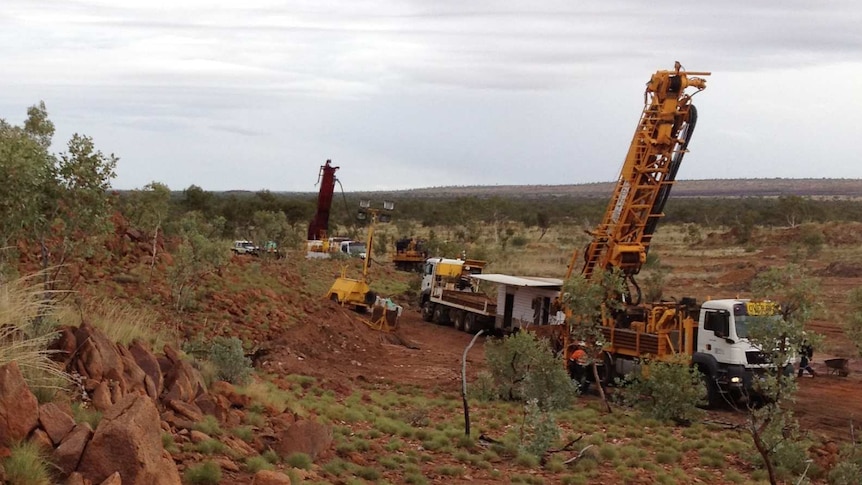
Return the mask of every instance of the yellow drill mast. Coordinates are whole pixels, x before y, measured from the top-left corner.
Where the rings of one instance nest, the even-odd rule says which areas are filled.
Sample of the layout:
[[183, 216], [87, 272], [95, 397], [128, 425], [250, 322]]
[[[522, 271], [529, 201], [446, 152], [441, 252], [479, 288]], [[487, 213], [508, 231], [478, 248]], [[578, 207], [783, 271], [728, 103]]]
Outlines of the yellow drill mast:
[[[638, 273], [646, 258], [652, 236], [659, 218], [663, 215], [663, 209], [694, 128], [697, 117], [696, 109], [691, 103], [692, 96], [706, 87], [706, 81], [698, 76], [708, 76], [710, 72], [685, 72], [677, 61], [673, 71], [661, 70], [654, 73], [646, 86], [644, 108], [611, 199], [602, 222], [591, 233], [592, 239], [585, 251], [582, 275], [589, 279], [595, 271], [618, 268], [629, 281]], [[574, 254], [567, 273], [567, 279], [572, 275], [575, 260]], [[686, 88], [695, 88], [694, 93], [686, 94]]]

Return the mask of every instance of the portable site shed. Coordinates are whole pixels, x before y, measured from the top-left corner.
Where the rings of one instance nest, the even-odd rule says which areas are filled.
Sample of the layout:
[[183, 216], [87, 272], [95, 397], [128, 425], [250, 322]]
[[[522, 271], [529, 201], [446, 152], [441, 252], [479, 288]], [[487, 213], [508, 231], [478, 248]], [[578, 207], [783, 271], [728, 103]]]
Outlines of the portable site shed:
[[515, 276], [500, 274], [478, 274], [471, 277], [476, 279], [496, 283], [498, 288], [495, 324], [495, 328], [505, 331], [510, 331], [516, 328], [524, 328], [531, 325], [549, 325], [563, 323], [561, 316], [554, 307], [554, 301], [559, 295], [564, 280], [555, 278]]

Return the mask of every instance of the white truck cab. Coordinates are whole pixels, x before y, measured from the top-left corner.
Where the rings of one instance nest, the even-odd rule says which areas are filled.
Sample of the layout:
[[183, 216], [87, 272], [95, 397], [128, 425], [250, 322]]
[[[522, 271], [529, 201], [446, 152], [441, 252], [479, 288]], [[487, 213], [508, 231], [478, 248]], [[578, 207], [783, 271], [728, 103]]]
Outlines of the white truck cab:
[[768, 300], [732, 299], [708, 300], [701, 305], [696, 336], [695, 352], [692, 356], [692, 361], [707, 378], [707, 384], [710, 401], [717, 401], [716, 397], [723, 393], [736, 394], [736, 398], [751, 390], [753, 381], [757, 375], [765, 371], [770, 365], [758, 348], [751, 344], [747, 337], [750, 323], [752, 317], [780, 318], [780, 306], [776, 303]]
[[367, 255], [367, 251], [366, 244], [363, 242], [349, 240], [345, 241], [340, 241], [340, 251], [352, 257], [358, 257], [362, 259], [365, 259]]

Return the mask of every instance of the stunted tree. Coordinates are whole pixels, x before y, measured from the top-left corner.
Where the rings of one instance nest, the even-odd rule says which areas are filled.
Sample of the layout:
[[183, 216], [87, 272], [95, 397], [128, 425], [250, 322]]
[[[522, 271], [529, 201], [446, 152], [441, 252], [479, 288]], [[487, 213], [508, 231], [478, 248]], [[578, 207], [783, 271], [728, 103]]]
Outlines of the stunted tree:
[[41, 141], [20, 127], [11, 125], [4, 120], [0, 120], [0, 195], [0, 269], [2, 273], [15, 270], [7, 266], [8, 263], [17, 259], [15, 248], [17, 242], [24, 239], [29, 229], [39, 220], [43, 205], [43, 188], [52, 177], [53, 159]]
[[[4, 246], [15, 242], [29, 240], [39, 248], [43, 268], [59, 267], [84, 254], [81, 249], [92, 245], [93, 239], [106, 234], [111, 207], [110, 182], [114, 178], [117, 158], [98, 151], [90, 137], [74, 134], [67, 144], [66, 151], [56, 155], [49, 152], [55, 126], [49, 119], [44, 103], [28, 108], [28, 117], [22, 128], [0, 120], [0, 181], [4, 188], [0, 201], [0, 223]], [[46, 274], [46, 281], [56, 281], [56, 276]]]
[[155, 181], [146, 185], [141, 189], [132, 191], [128, 196], [128, 202], [125, 212], [130, 221], [136, 228], [144, 230], [152, 234], [152, 247], [150, 269], [151, 275], [157, 258], [158, 239], [170, 210], [171, 192], [167, 185]]
[[223, 245], [218, 236], [221, 232], [224, 221], [223, 217], [208, 221], [199, 213], [191, 212], [183, 216], [178, 225], [180, 241], [178, 246], [173, 253], [173, 263], [168, 272], [168, 279], [170, 284], [174, 307], [178, 311], [184, 310], [192, 300], [197, 289], [203, 280], [209, 275], [217, 271], [229, 261], [230, 254]]
[[195, 185], [191, 185], [183, 191], [183, 197], [181, 203], [182, 207], [188, 212], [193, 211], [197, 211], [203, 214], [210, 215], [216, 209], [215, 204], [216, 204], [215, 195], [211, 192], [206, 191], [200, 187]]
[[549, 215], [545, 212], [539, 211], [536, 216], [536, 223], [540, 230], [540, 234], [539, 241], [544, 237], [551, 225], [551, 220]]
[[299, 244], [303, 237], [301, 233], [293, 226], [288, 221], [284, 213], [279, 211], [256, 211], [253, 216], [253, 221], [254, 227], [253, 236], [260, 244], [264, 245], [269, 242], [275, 243], [280, 252], [289, 249], [295, 249]]
[[819, 338], [813, 334], [805, 331], [805, 325], [819, 310], [819, 282], [808, 274], [804, 267], [792, 264], [787, 266], [772, 268], [759, 274], [751, 283], [752, 294], [759, 299], [769, 298], [781, 303], [780, 312], [775, 315], [764, 314], [749, 317], [746, 337], [750, 343], [759, 349], [762, 360], [767, 365], [765, 373], [759, 379], [746, 409], [748, 417], [747, 428], [755, 447], [762, 459], [767, 470], [771, 484], [777, 484], [779, 480], [778, 465], [798, 474], [804, 473], [805, 449], [799, 442], [800, 437], [797, 423], [788, 404], [793, 401], [797, 385], [792, 364], [793, 359], [803, 344], [817, 345]]

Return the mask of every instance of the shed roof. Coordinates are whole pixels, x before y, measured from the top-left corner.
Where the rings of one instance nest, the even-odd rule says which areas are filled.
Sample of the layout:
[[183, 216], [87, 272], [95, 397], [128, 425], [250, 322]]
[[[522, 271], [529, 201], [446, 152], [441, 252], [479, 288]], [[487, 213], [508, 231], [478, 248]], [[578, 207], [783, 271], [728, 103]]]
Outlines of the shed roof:
[[471, 277], [486, 281], [513, 286], [534, 287], [543, 287], [547, 288], [560, 287], [563, 285], [563, 280], [555, 278], [538, 277], [516, 276], [501, 274], [476, 274]]

